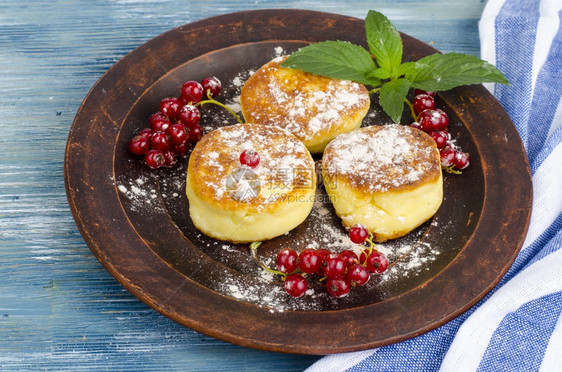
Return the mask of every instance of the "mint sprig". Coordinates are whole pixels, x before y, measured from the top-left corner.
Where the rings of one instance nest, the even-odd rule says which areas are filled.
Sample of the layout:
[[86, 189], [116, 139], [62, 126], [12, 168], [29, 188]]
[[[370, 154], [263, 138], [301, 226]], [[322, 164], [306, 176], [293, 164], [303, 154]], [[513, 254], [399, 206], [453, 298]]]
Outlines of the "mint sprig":
[[378, 66], [390, 76], [396, 78], [396, 70], [402, 61], [403, 47], [401, 38], [399, 33], [389, 19], [379, 12], [369, 11], [365, 20], [365, 27], [368, 47], [377, 62]]
[[416, 88], [428, 91], [444, 91], [458, 86], [488, 82], [493, 83], [508, 84], [507, 79], [496, 67], [474, 56], [457, 53], [437, 53], [427, 56], [416, 61], [402, 62], [403, 54], [402, 40], [398, 31], [386, 16], [379, 12], [370, 10], [365, 19], [365, 26], [368, 49], [343, 41], [328, 41], [315, 43], [300, 49], [287, 58], [282, 66], [336, 79], [350, 80], [373, 87], [370, 92], [379, 92], [379, 104], [395, 123], [399, 123], [409, 89]]
[[506, 84], [508, 83], [503, 74], [494, 66], [474, 56], [456, 53], [450, 53], [446, 54], [433, 54], [416, 61], [416, 63], [404, 71], [405, 77], [411, 82], [413, 87], [429, 91], [449, 90], [457, 86], [490, 82]]
[[348, 42], [338, 41], [326, 41], [324, 42], [312, 44], [295, 52], [284, 62], [282, 66], [293, 68], [318, 75], [343, 80], [350, 80], [367, 85], [375, 86], [380, 84], [380, 79], [370, 76], [370, 72], [375, 70], [376, 66], [368, 51], [361, 47]]

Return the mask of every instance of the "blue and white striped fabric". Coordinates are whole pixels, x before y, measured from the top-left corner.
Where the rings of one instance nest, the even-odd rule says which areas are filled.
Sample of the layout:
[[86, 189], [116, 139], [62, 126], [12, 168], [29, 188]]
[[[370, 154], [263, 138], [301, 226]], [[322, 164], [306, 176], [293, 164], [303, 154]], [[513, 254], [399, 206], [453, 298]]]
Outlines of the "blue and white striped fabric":
[[468, 312], [432, 332], [404, 342], [368, 351], [327, 356], [309, 368], [308, 372], [344, 371], [562, 371], [562, 38], [562, 0], [488, 0], [480, 22], [480, 31], [482, 58], [496, 65], [510, 81], [510, 86], [487, 86], [507, 111], [518, 129], [527, 151], [533, 176], [533, 206], [530, 228], [524, 245], [514, 264], [496, 288]]

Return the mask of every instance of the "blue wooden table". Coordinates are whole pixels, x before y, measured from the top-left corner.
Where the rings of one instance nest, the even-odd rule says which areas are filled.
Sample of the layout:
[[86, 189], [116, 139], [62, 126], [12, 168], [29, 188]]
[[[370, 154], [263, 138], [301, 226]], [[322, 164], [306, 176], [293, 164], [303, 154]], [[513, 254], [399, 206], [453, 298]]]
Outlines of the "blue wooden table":
[[177, 324], [148, 307], [119, 285], [93, 256], [76, 228], [67, 203], [63, 180], [63, 159], [68, 132], [78, 108], [91, 87], [109, 67], [142, 43], [172, 28], [204, 18], [241, 10], [272, 8], [297, 8], [319, 10], [363, 18], [369, 9], [376, 9], [387, 15], [398, 29], [445, 52], [454, 51], [479, 55], [478, 20], [485, 4], [484, 0], [466, 0], [290, 1], [261, 0], [252, 2], [217, 0], [213, 1], [131, 0], [2, 0], [0, 7], [0, 370], [177, 370], [206, 371], [210, 370], [251, 371], [255, 370], [294, 371], [303, 370], [320, 357], [271, 353], [240, 347], [208, 337]]

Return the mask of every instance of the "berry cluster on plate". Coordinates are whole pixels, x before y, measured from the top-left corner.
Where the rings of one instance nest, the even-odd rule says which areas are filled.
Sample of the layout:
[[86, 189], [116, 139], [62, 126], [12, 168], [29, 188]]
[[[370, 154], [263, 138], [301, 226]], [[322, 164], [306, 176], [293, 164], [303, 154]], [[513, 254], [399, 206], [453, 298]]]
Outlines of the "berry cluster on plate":
[[[387, 257], [381, 252], [377, 250], [372, 240], [372, 236], [363, 225], [357, 224], [350, 229], [349, 234], [350, 240], [361, 248], [359, 256], [354, 250], [348, 249], [335, 253], [323, 248], [319, 249], [307, 248], [298, 253], [289, 247], [278, 251], [276, 259], [276, 270], [272, 270], [258, 261], [259, 265], [265, 270], [283, 277], [285, 291], [291, 296], [297, 298], [302, 296], [307, 292], [309, 279], [316, 279], [325, 283], [326, 290], [333, 297], [340, 298], [348, 295], [352, 288], [365, 285], [369, 280], [372, 274], [382, 274], [388, 267], [389, 263]], [[259, 243], [251, 246], [255, 256]], [[368, 246], [363, 245], [365, 242]]]
[[201, 115], [199, 106], [206, 102], [201, 100], [206, 96], [210, 101], [221, 92], [221, 83], [219, 79], [213, 76], [204, 79], [200, 82], [192, 80], [186, 82], [182, 85], [179, 97], [167, 97], [160, 101], [159, 110], [151, 115], [148, 120], [149, 126], [139, 131], [129, 142], [129, 149], [133, 154], [144, 157], [145, 164], [150, 168], [155, 169], [174, 166], [177, 162], [178, 158], [186, 155], [190, 145], [199, 141], [203, 135], [203, 129], [200, 124]]
[[451, 140], [451, 136], [448, 131], [449, 121], [448, 115], [442, 110], [435, 107], [435, 92], [428, 92], [416, 89], [414, 99], [411, 107], [412, 111], [412, 115], [415, 121], [410, 126], [424, 131], [429, 134], [435, 141], [440, 152], [442, 166], [449, 172], [455, 172], [455, 168], [458, 170], [462, 170], [468, 167], [470, 163], [468, 153], [464, 152]]

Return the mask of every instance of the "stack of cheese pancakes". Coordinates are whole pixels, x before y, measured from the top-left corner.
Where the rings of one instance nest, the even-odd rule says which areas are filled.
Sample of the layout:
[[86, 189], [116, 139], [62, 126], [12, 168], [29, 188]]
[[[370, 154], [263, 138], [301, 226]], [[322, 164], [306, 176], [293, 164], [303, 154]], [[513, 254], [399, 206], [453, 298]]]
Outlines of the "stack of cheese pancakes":
[[[189, 160], [186, 188], [192, 220], [197, 228], [212, 238], [234, 242], [252, 242], [270, 239], [288, 232], [304, 221], [312, 210], [316, 189], [316, 174], [311, 154], [322, 154], [322, 175], [325, 187], [337, 213], [346, 228], [361, 223], [373, 234], [375, 241], [383, 241], [405, 235], [433, 216], [441, 204], [443, 192], [439, 152], [432, 138], [422, 131], [401, 125], [390, 125], [359, 128], [370, 107], [369, 93], [364, 86], [353, 82], [322, 77], [296, 70], [280, 67], [285, 58], [279, 57], [263, 66], [250, 77], [242, 88], [240, 100], [246, 123], [223, 127], [210, 132], [196, 145]], [[240, 155], [245, 149], [257, 152], [260, 158], [258, 166], [249, 167], [240, 162]]]

